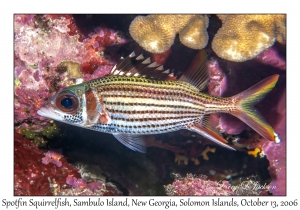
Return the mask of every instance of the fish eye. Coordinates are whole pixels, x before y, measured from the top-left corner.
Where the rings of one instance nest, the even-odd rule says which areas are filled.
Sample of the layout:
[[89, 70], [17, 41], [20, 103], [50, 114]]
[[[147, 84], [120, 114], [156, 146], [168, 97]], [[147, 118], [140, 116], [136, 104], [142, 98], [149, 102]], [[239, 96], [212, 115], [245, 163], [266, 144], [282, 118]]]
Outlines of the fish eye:
[[68, 113], [72, 113], [78, 109], [79, 104], [77, 96], [72, 93], [68, 92], [63, 92], [57, 96], [56, 101], [56, 105], [60, 110]]
[[61, 105], [66, 108], [69, 109], [73, 107], [73, 102], [71, 98], [65, 98], [61, 100]]

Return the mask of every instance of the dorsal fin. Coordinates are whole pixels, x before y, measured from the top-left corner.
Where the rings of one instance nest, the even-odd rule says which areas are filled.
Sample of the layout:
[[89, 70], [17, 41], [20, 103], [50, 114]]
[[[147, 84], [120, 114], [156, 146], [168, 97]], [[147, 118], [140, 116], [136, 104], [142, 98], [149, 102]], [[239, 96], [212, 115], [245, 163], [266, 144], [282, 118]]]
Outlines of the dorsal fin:
[[162, 65], [158, 66], [155, 62], [151, 62], [151, 61], [150, 57], [145, 59], [143, 55], [142, 54], [137, 56], [136, 56], [134, 52], [125, 58], [121, 58], [112, 69], [110, 73], [110, 75], [118, 75], [135, 76], [151, 78], [158, 79], [166, 80], [170, 79], [174, 79], [174, 72], [168, 69], [169, 70], [164, 70], [163, 66]]
[[179, 81], [184, 81], [189, 83], [193, 85], [199, 89], [199, 90], [203, 90], [204, 89], [206, 85], [208, 80], [207, 61], [207, 57], [208, 57], [204, 49], [203, 49], [199, 51], [193, 60], [187, 71], [179, 78]]

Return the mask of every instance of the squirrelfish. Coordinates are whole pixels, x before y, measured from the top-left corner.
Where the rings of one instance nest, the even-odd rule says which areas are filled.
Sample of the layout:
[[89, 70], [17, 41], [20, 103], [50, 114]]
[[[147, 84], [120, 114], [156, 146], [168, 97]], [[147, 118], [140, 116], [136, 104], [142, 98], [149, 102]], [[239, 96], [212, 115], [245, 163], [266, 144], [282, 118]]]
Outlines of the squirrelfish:
[[263, 137], [271, 141], [280, 142], [279, 137], [253, 106], [272, 90], [278, 79], [279, 75], [272, 75], [246, 90], [234, 96], [225, 98], [212, 96], [201, 92], [205, 86], [208, 79], [206, 65], [207, 55], [203, 50], [198, 53], [187, 72], [177, 80], [170, 80], [173, 76], [169, 70], [164, 70], [162, 66], [158, 66], [142, 56], [137, 56], [133, 53], [124, 59], [122, 58], [112, 69], [110, 75], [65, 88], [59, 91], [44, 104], [37, 113], [42, 116], [73, 125], [98, 131], [112, 134], [122, 143], [130, 149], [141, 152], [146, 152], [146, 146], [143, 136], [147, 135], [165, 133], [185, 129], [195, 132], [225, 147], [233, 149], [222, 136], [210, 124], [206, 119], [209, 114], [222, 112], [231, 114], [243, 121]]

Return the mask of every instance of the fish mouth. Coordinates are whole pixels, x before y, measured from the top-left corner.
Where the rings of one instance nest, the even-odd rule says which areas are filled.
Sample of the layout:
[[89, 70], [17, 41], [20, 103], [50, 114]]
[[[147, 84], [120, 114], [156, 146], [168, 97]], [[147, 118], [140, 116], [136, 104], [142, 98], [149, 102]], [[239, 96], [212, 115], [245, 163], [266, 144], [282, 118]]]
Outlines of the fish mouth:
[[48, 109], [49, 108], [42, 108], [44, 107], [40, 108], [37, 112], [38, 115], [49, 118], [59, 121], [62, 121], [63, 119], [63, 118], [53, 111]]
[[42, 110], [38, 110], [37, 113], [37, 114], [41, 116], [46, 117], [46, 115]]

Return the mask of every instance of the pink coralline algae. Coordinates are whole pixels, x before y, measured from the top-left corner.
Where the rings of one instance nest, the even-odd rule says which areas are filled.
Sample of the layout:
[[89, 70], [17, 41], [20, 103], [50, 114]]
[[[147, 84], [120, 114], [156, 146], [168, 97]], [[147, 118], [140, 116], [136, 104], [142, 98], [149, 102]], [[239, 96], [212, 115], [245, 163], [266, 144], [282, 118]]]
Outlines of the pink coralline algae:
[[110, 183], [101, 182], [92, 180], [88, 182], [81, 178], [80, 174], [77, 168], [69, 164], [64, 156], [54, 151], [49, 151], [46, 153], [29, 140], [22, 137], [22, 134], [15, 133], [14, 138], [14, 196], [27, 195], [33, 196], [40, 195], [111, 195], [122, 195], [118, 188]]
[[71, 187], [80, 188], [86, 187], [86, 184], [84, 180], [82, 179], [77, 179], [77, 178], [70, 175], [66, 178], [66, 182], [67, 184], [73, 186]]
[[53, 163], [54, 164], [58, 167], [61, 167], [62, 166], [62, 162], [60, 160], [62, 157], [62, 155], [54, 151], [48, 151], [45, 155], [45, 156], [46, 157], [42, 158], [42, 162], [43, 164], [48, 165], [49, 163]]
[[95, 181], [87, 183], [84, 179], [77, 179], [77, 178], [70, 175], [69, 175], [66, 180], [66, 183], [74, 188], [87, 188], [92, 191], [94, 192], [99, 191], [105, 187], [105, 184], [101, 182]]
[[83, 77], [85, 81], [106, 75], [114, 64], [103, 52], [108, 47], [114, 45], [120, 46], [127, 41], [120, 36], [118, 32], [105, 28], [96, 28], [95, 31], [87, 35], [82, 34], [76, 25], [72, 15], [15, 15], [14, 42], [14, 65], [15, 69], [14, 73], [15, 81], [14, 94], [15, 118], [15, 124], [26, 128], [29, 124], [32, 130], [39, 131], [47, 124], [49, 120], [39, 116], [36, 112], [43, 103], [52, 95], [62, 88], [74, 84], [76, 80], [69, 75], [67, 69], [58, 68], [59, 64], [65, 61], [71, 61], [79, 64]]
[[210, 94], [211, 95], [216, 96], [222, 96], [227, 87], [227, 79], [225, 74], [221, 68], [217, 60], [213, 58], [212, 58], [207, 62], [209, 77], [208, 90]]
[[100, 78], [108, 74], [112, 68], [112, 65], [101, 65], [95, 70], [94, 70], [93, 74], [85, 74], [83, 77], [85, 81], [88, 81], [93, 79]]
[[53, 195], [53, 185], [55, 184], [56, 187], [60, 187], [64, 186], [67, 176], [71, 174], [75, 177], [80, 177], [80, 175], [77, 168], [68, 164], [65, 158], [61, 156], [59, 167], [54, 164], [49, 164], [45, 165], [43, 162], [44, 155], [44, 151], [39, 148], [33, 143], [30, 140], [23, 138], [21, 134], [15, 133], [14, 138], [14, 195]]
[[268, 191], [271, 187], [268, 185], [262, 185], [257, 181], [255, 181], [249, 178], [246, 180], [241, 182], [237, 185], [232, 185], [227, 181], [212, 181], [207, 179], [207, 176], [203, 175], [198, 176], [191, 174], [187, 174], [185, 178], [177, 174], [173, 174], [176, 176], [175, 181], [171, 184], [165, 186], [166, 194], [170, 196], [230, 196], [249, 196], [268, 195]]
[[279, 114], [279, 120], [274, 126], [274, 128], [280, 137], [281, 141], [280, 145], [273, 142], [266, 141], [262, 148], [268, 159], [270, 163], [270, 165], [268, 169], [270, 173], [272, 180], [270, 184], [273, 195], [286, 195], [286, 129], [285, 131], [286, 125], [286, 93], [284, 92], [281, 96], [276, 110]]
[[71, 188], [59, 189], [57, 193], [57, 195], [75, 195], [88, 196], [86, 195], [98, 196], [109, 195], [107, 196], [118, 195], [122, 195], [122, 194], [115, 186], [110, 183], [106, 183], [99, 181], [94, 181], [86, 182], [84, 179], [80, 178], [78, 179], [72, 175], [69, 175], [66, 179], [66, 184], [67, 184], [72, 187]]
[[165, 186], [166, 191], [167, 195], [189, 196], [229, 196], [236, 195], [232, 189], [230, 183], [227, 181], [219, 182], [207, 180], [207, 177], [203, 175], [198, 177], [196, 177], [191, 174], [187, 174], [187, 176], [183, 178], [182, 177], [178, 177], [172, 184], [172, 185]]

